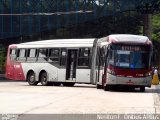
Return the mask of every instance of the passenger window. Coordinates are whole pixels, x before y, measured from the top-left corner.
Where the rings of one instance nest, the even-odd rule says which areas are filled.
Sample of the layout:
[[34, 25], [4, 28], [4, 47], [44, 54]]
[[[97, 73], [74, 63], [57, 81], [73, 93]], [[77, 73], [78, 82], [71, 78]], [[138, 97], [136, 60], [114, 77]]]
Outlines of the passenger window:
[[40, 48], [42, 49], [39, 49], [38, 57], [38, 61], [41, 62], [46, 62], [47, 61], [48, 53], [48, 49], [44, 48]]
[[78, 64], [78, 66], [89, 66], [90, 54], [90, 49], [88, 48], [80, 48], [79, 51]]
[[99, 66], [99, 57], [97, 53], [96, 58], [96, 66]]
[[17, 60], [19, 61], [23, 61], [21, 62], [26, 61], [26, 49], [19, 49], [17, 55]]
[[49, 62], [59, 62], [59, 49], [57, 48], [52, 48], [54, 49], [49, 49]]
[[10, 49], [10, 60], [12, 61], [16, 60], [16, 49]]
[[79, 57], [88, 57], [89, 53], [89, 52], [88, 48], [81, 48], [79, 51]]
[[35, 56], [36, 58], [36, 49], [31, 49], [30, 48], [28, 57], [34, 58]]
[[50, 49], [49, 57], [58, 57], [59, 55], [59, 49]]
[[40, 58], [44, 58], [48, 56], [47, 55], [48, 51], [47, 50], [49, 49], [39, 49], [39, 56]]
[[110, 62], [107, 64], [111, 65], [114, 65], [114, 52], [115, 51], [111, 50], [109, 52], [108, 62]]
[[65, 66], [66, 65], [67, 57], [66, 59], [67, 53], [67, 49], [63, 48], [61, 49], [60, 62], [60, 66]]
[[67, 53], [66, 49], [62, 49], [61, 52], [61, 56], [64, 57], [68, 54]]
[[16, 49], [10, 49], [10, 53], [11, 55], [15, 55], [16, 53]]
[[99, 63], [100, 61], [100, 66], [104, 66], [105, 53], [105, 47], [101, 47], [103, 48], [99, 48], [99, 61], [100, 59]]
[[19, 56], [20, 57], [25, 57], [26, 51], [25, 49], [20, 49]]
[[27, 61], [30, 62], [35, 62], [37, 59], [37, 49], [28, 49]]

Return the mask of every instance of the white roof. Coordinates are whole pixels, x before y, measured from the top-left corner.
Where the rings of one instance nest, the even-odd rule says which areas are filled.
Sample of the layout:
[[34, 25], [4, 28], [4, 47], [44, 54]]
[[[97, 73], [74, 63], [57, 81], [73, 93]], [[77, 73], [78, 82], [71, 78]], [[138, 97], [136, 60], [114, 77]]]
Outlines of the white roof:
[[[9, 45], [12, 46], [16, 46], [18, 48], [48, 48], [52, 47], [59, 48], [63, 47], [70, 48], [88, 47], [93, 47], [93, 45], [95, 38], [90, 38], [92, 39], [58, 39], [46, 40], [30, 42], [23, 43], [14, 45]], [[131, 44], [133, 43], [148, 44], [148, 43], [151, 44], [151, 41], [147, 38], [149, 37], [138, 35], [122, 34], [116, 34], [114, 35], [110, 35], [107, 37], [100, 38], [98, 41], [99, 46], [105, 46], [103, 45], [107, 46], [107, 45], [112, 42], [123, 43], [131, 43]], [[109, 38], [109, 41], [107, 41], [107, 38]]]
[[[93, 43], [95, 39], [93, 38], [91, 39], [60, 39], [44, 40], [40, 41], [28, 42], [24, 43], [16, 44], [17, 48], [38, 48], [36, 47], [41, 48], [58, 47], [56, 48], [64, 47], [69, 47], [73, 48], [80, 47], [92, 47], [93, 45]], [[15, 46], [14, 44], [13, 46]]]
[[114, 35], [110, 35], [109, 38], [115, 40], [116, 42], [120, 42], [124, 43], [128, 42], [133, 43], [147, 43], [149, 40], [149, 38], [145, 36], [137, 35], [123, 34], [116, 34]]
[[29, 42], [19, 44], [21, 45], [26, 45], [41, 44], [67, 44], [78, 43], [76, 44], [81, 43], [89, 43], [87, 44], [92, 43], [94, 43], [92, 42], [96, 39], [54, 39], [50, 40], [45, 40], [39, 41]]

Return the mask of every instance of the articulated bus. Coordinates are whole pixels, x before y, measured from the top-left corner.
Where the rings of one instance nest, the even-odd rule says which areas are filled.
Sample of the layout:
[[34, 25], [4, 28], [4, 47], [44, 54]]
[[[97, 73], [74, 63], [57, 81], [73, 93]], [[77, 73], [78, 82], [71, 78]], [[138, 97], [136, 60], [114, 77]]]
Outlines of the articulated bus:
[[117, 34], [115, 35], [110, 35], [106, 37], [98, 39], [67, 39], [45, 40], [41, 41], [29, 42], [18, 44], [13, 44], [8, 47], [7, 59], [6, 70], [6, 78], [16, 80], [25, 80], [31, 85], [36, 85], [40, 82], [43, 86], [50, 85], [59, 86], [63, 83], [63, 86], [74, 86], [75, 83], [83, 83], [97, 85], [97, 88], [102, 88], [105, 90], [109, 90], [113, 86], [130, 86], [135, 88], [139, 87], [141, 91], [145, 91], [145, 87], [151, 87], [151, 65], [152, 45], [151, 41], [147, 37], [143, 36], [122, 34]]

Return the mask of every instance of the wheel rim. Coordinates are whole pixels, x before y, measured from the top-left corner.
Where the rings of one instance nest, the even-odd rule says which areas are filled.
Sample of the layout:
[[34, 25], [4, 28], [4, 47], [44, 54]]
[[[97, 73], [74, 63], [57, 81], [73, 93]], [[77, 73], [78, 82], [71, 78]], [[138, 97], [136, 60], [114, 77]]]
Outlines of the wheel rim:
[[47, 82], [47, 75], [45, 74], [43, 74], [41, 78], [41, 80], [42, 84], [46, 84]]
[[35, 81], [35, 76], [33, 74], [29, 77], [29, 81], [32, 83], [36, 82]]

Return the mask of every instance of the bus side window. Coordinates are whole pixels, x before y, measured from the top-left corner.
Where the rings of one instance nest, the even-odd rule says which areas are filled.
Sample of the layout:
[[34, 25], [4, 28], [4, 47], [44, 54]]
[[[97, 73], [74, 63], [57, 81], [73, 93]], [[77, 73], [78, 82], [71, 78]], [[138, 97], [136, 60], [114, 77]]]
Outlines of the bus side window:
[[99, 56], [97, 51], [96, 58], [96, 67], [99, 66]]
[[11, 61], [15, 61], [16, 59], [16, 49], [10, 49], [10, 59]]
[[99, 48], [99, 56], [100, 62], [100, 66], [104, 66], [104, 62], [105, 56], [104, 58], [105, 54], [105, 48], [103, 47], [101, 48]]
[[109, 67], [108, 66], [109, 62], [109, 49], [107, 47], [105, 57], [105, 63], [106, 61], [105, 66]]
[[44, 48], [40, 48], [42, 49], [39, 49], [38, 57], [38, 61], [41, 62], [46, 62], [47, 61], [48, 53], [48, 49]]
[[61, 49], [60, 62], [60, 66], [65, 66], [66, 65], [67, 57], [67, 49], [63, 48]]
[[78, 66], [89, 66], [90, 54], [90, 49], [88, 48], [80, 48], [79, 51], [78, 64]]
[[113, 50], [109, 50], [108, 61], [109, 66], [110, 65], [114, 65], [114, 51]]
[[18, 49], [17, 54], [17, 61], [25, 62], [26, 60], [26, 49]]
[[27, 62], [36, 62], [37, 58], [37, 49], [28, 49], [27, 60]]
[[53, 49], [49, 49], [49, 62], [59, 62], [59, 49], [57, 48], [51, 48]]

